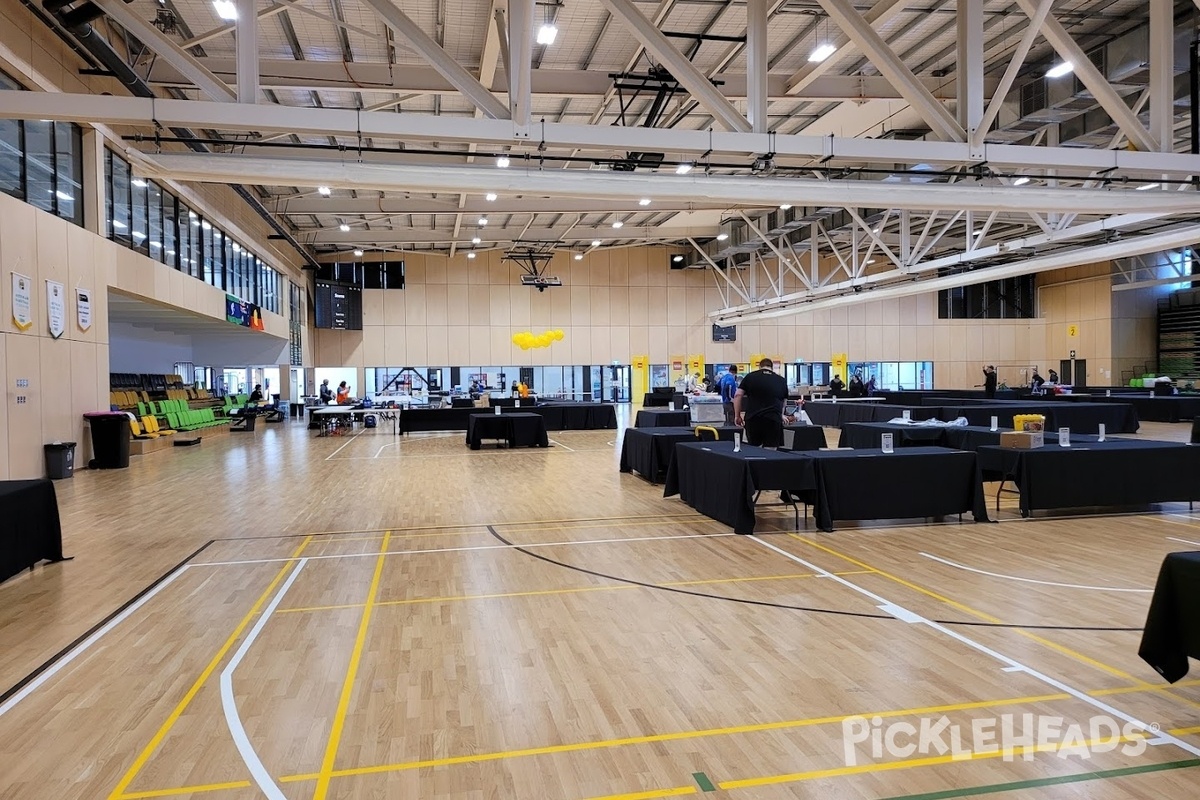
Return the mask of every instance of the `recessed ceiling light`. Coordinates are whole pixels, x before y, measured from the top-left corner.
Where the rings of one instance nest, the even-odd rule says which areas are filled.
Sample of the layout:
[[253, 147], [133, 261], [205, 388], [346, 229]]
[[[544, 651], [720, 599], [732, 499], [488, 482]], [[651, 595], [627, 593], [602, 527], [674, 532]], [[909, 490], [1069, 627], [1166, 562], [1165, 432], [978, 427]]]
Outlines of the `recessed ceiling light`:
[[1030, 183], [1031, 179], [1028, 177], [1023, 176], [1014, 180], [1013, 185], [1016, 186], [1022, 186]]
[[872, 233], [874, 234], [878, 234], [882, 231], [880, 227], [876, 227], [872, 229]]
[[619, 220], [617, 220], [612, 223], [612, 227], [615, 229], [619, 229], [619, 228], [623, 227], [623, 222]]
[[672, 257], [672, 261], [678, 263], [683, 261], [684, 257], [681, 255], [676, 255]]
[[236, 4], [231, 0], [214, 0], [213, 5], [216, 13], [219, 18], [225, 21], [234, 21], [238, 19]]
[[477, 236], [476, 236], [472, 238], [472, 244], [476, 244], [477, 245], [481, 243], [481, 238]]
[[362, 257], [364, 255], [364, 251], [361, 249], [355, 249], [353, 252], [354, 256], [358, 257]]
[[478, 220], [477, 224], [481, 227], [488, 225], [488, 221], [487, 217], [482, 217]]
[[602, 244], [600, 240], [594, 240], [590, 243], [592, 247], [598, 247]]
[[1045, 73], [1045, 77], [1052, 79], [1062, 77], [1073, 72], [1074, 67], [1072, 62], [1066, 61], [1053, 66]]
[[690, 162], [686, 162], [679, 164], [676, 168], [676, 173], [682, 175], [689, 173], [693, 169], [693, 164]]
[[476, 253], [472, 252], [468, 252], [467, 254], [467, 258], [470, 259], [475, 259], [476, 257]]
[[499, 155], [496, 160], [496, 166], [499, 168], [505, 168], [509, 167], [510, 163], [510, 158], [506, 155]]
[[540, 26], [536, 35], [536, 40], [539, 45], [550, 45], [554, 43], [559, 29], [555, 25], [547, 23]]
[[786, 204], [786, 203], [779, 206], [780, 210], [784, 210], [784, 211], [788, 210], [792, 208], [792, 204]]
[[342, 222], [339, 226], [339, 230], [342, 232], [350, 232], [350, 225]]
[[836, 52], [837, 48], [831, 43], [826, 42], [817, 46], [810, 54], [808, 58], [809, 62], [817, 63], [822, 62], [827, 59]]
[[726, 241], [729, 237], [727, 233], [719, 233], [716, 237], [717, 241]]
[[583, 259], [583, 254], [581, 253], [575, 253], [574, 256], [574, 260], [578, 261]]
[[327, 186], [320, 186], [316, 188], [319, 195], [327, 197], [331, 195], [331, 188]]
[[497, 194], [488, 192], [485, 196], [485, 200], [489, 202], [494, 202], [497, 198]]
[[639, 200], [639, 205], [644, 207], [650, 205], [652, 201], [648, 198], [643, 198]]
[[1160, 187], [1161, 183], [1150, 183], [1152, 184], [1147, 184], [1137, 187], [1136, 191], [1142, 191], [1154, 189]]

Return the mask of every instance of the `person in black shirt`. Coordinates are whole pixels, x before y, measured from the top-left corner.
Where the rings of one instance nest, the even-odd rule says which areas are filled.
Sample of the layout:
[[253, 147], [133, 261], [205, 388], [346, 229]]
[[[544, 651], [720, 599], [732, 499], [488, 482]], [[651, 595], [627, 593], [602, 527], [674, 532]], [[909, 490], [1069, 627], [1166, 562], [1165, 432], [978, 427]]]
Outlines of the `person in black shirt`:
[[998, 377], [994, 365], [989, 365], [983, 370], [985, 381], [984, 383], [985, 395], [988, 399], [994, 399], [996, 394]]
[[854, 375], [851, 376], [848, 388], [850, 398], [857, 398], [866, 396], [866, 388], [861, 376], [861, 371], [855, 371]]
[[783, 377], [773, 372], [771, 359], [763, 359], [759, 364], [759, 369], [750, 373], [743, 379], [734, 396], [734, 423], [744, 428], [747, 444], [765, 447], [779, 447], [783, 445], [784, 408], [788, 395], [787, 383]]
[[1035, 366], [1031, 381], [1031, 388], [1036, 392], [1041, 392], [1043, 386], [1046, 382], [1044, 378], [1039, 373]]
[[256, 384], [248, 400], [249, 403], [260, 403], [264, 401], [264, 395], [261, 384]]
[[846, 387], [840, 376], [835, 373], [828, 385], [831, 393], [836, 397], [841, 396]]

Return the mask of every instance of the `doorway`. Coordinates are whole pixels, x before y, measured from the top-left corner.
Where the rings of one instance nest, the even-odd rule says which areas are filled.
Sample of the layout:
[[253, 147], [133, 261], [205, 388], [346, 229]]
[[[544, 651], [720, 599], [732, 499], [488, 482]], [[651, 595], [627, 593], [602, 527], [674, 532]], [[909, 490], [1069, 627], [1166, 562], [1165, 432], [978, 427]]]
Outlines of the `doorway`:
[[630, 392], [631, 370], [629, 365], [607, 365], [603, 368], [605, 375], [605, 391], [604, 400], [611, 402], [630, 402]]
[[1061, 384], [1078, 388], [1086, 388], [1086, 378], [1087, 372], [1086, 359], [1062, 359], [1060, 363], [1059, 375]]

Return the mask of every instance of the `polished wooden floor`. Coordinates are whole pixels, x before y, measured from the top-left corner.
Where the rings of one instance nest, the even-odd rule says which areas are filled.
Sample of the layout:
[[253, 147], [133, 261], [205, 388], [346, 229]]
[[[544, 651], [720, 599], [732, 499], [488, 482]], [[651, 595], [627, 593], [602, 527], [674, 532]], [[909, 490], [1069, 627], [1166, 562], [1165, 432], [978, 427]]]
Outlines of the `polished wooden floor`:
[[[1181, 504], [1114, 516], [1020, 518], [1008, 500], [999, 525], [883, 523], [790, 533], [790, 514], [763, 512], [765, 534], [741, 538], [617, 467], [617, 431], [559, 433], [551, 450], [466, 450], [460, 434], [395, 438], [382, 428], [344, 437], [316, 438], [295, 422], [138, 458], [128, 471], [84, 472], [57, 484], [70, 562], [41, 568], [0, 585], [0, 691], [37, 673], [0, 706], [0, 799], [313, 798], [648, 798], [699, 795], [741, 798], [952, 798], [994, 793], [1006, 798], [1195, 798], [1200, 784], [1200, 679], [1169, 687], [1135, 655], [1152, 585], [1164, 553], [1200, 547], [1200, 516]], [[979, 747], [964, 755], [930, 745], [905, 754], [851, 742], [846, 731], [887, 731], [893, 723], [957, 726], [972, 747], [972, 727], [1026, 716], [1081, 727], [1086, 746], [1067, 753], [1033, 742], [1007, 757]], [[1152, 724], [1159, 740], [1151, 747], [1102, 747], [1089, 723], [1097, 715]], [[1143, 437], [1186, 439], [1188, 426], [1145, 424]]]

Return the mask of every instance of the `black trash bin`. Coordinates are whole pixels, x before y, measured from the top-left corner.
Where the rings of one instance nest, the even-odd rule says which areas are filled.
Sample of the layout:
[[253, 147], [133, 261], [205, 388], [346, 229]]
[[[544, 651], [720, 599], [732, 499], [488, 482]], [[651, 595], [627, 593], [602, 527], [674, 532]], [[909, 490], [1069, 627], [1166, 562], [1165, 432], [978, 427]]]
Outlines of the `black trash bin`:
[[94, 458], [88, 464], [89, 468], [110, 469], [129, 467], [130, 447], [130, 436], [129, 415], [118, 412], [92, 412], [84, 415], [90, 425]]
[[73, 474], [75, 442], [55, 442], [44, 445], [44, 449], [47, 477], [54, 480], [71, 478]]

